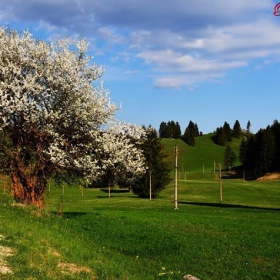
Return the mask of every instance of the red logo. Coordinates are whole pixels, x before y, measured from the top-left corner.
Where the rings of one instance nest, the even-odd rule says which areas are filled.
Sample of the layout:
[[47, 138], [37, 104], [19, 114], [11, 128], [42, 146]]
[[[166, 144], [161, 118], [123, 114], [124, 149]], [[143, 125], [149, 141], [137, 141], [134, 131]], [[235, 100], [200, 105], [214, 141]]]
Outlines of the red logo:
[[280, 16], [280, 3], [279, 3], [275, 5], [274, 10], [274, 16]]

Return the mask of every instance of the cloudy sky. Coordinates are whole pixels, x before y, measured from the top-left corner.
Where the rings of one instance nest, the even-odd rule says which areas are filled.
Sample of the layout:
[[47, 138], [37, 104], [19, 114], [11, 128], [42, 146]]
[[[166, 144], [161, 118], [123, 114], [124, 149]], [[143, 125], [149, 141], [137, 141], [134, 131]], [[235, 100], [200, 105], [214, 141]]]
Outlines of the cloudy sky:
[[212, 132], [226, 121], [232, 126], [237, 119], [244, 129], [249, 119], [252, 124], [251, 128], [255, 133], [260, 128], [264, 128], [276, 119], [280, 120], [280, 17], [273, 15], [274, 8], [278, 1], [260, 0], [119, 0], [0, 0], [0, 24], [8, 26], [19, 31], [28, 29], [38, 38], [51, 41], [58, 36], [63, 37], [87, 38], [90, 43], [90, 52], [94, 57], [95, 62], [105, 69], [103, 77], [106, 88], [110, 90], [112, 100], [121, 105], [122, 109], [117, 115], [120, 119], [140, 125], [151, 125], [158, 129], [161, 122], [171, 120], [178, 121], [183, 133], [190, 120], [198, 124], [199, 129], [204, 133]]

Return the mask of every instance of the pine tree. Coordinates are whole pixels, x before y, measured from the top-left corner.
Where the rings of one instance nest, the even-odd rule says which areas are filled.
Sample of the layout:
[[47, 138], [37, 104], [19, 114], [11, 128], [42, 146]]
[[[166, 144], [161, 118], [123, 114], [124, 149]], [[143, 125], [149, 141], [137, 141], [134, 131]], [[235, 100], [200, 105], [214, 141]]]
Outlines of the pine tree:
[[269, 126], [264, 130], [262, 129], [257, 132], [256, 137], [255, 149], [257, 156], [255, 171], [256, 176], [262, 176], [267, 172], [269, 171], [272, 165], [275, 153], [275, 137], [273, 131], [272, 131], [270, 126]]
[[227, 142], [231, 142], [232, 140], [232, 129], [231, 129], [229, 124], [226, 122], [225, 122], [223, 126], [223, 129], [226, 135], [227, 141]]
[[178, 122], [176, 122], [174, 128], [173, 134], [173, 138], [177, 139], [181, 137], [181, 130], [180, 126]]
[[243, 139], [240, 145], [239, 152], [239, 159], [242, 163], [245, 168], [246, 162], [247, 153], [248, 145], [248, 140], [247, 138], [243, 138]]
[[191, 121], [190, 121], [187, 128], [186, 128], [183, 136], [183, 140], [190, 146], [195, 146], [195, 137], [199, 136], [198, 128], [196, 124], [195, 124]]
[[250, 133], [251, 124], [250, 119], [247, 123], [246, 127], [247, 131], [247, 134], [251, 134]]
[[200, 131], [199, 133], [198, 125], [196, 124], [194, 124], [194, 136], [196, 137], [200, 136]]
[[255, 135], [251, 134], [248, 134], [247, 141], [243, 140], [240, 147], [240, 159], [243, 163], [244, 167], [253, 171], [255, 176], [260, 177], [258, 176], [263, 176], [266, 172], [271, 171], [278, 166], [274, 164], [277, 162], [277, 148], [278, 142], [273, 125], [272, 127], [269, 126], [265, 129], [260, 129]]
[[224, 157], [224, 162], [228, 169], [229, 169], [230, 171], [233, 166], [236, 159], [236, 156], [231, 146], [227, 144]]
[[150, 126], [151, 127], [145, 128], [146, 132], [146, 136], [143, 140], [143, 142], [140, 147], [143, 150], [146, 161], [147, 172], [139, 179], [132, 185], [132, 191], [140, 197], [149, 197], [149, 191], [150, 171], [151, 173], [152, 193], [152, 197], [157, 197], [160, 193], [170, 181], [170, 177], [171, 165], [167, 161], [167, 156], [164, 152], [164, 149], [160, 139], [157, 134], [156, 130]]
[[280, 123], [276, 120], [275, 119], [271, 128], [274, 133], [275, 139], [275, 154], [273, 162], [273, 166], [272, 166], [274, 170], [280, 170]]
[[227, 143], [227, 136], [223, 128], [224, 127], [220, 127], [218, 128], [217, 128], [214, 136], [213, 139], [216, 144], [221, 146], [225, 146]]
[[161, 122], [159, 130], [159, 137], [162, 138], [166, 138], [167, 136], [167, 123], [165, 122]]
[[241, 134], [242, 134], [242, 130], [240, 124], [238, 120], [237, 119], [233, 127], [233, 137], [236, 138], [240, 138]]

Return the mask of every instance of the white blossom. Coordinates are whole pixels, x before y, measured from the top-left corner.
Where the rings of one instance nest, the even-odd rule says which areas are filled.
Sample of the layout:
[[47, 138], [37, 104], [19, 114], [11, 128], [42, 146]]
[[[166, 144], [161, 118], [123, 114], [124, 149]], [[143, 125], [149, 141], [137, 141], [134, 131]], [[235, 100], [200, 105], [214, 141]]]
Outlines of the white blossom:
[[0, 27], [0, 127], [6, 138], [16, 132], [20, 134], [13, 148], [19, 147], [23, 150], [25, 145], [29, 145], [28, 141], [32, 141], [32, 137], [41, 137], [41, 142], [36, 138], [38, 153], [38, 159], [52, 166], [53, 170], [60, 170], [67, 169], [79, 172], [89, 179], [95, 179], [109, 168], [114, 168], [120, 172], [131, 172], [137, 176], [144, 172], [144, 162], [142, 151], [138, 149], [136, 144], [143, 132], [141, 128], [115, 120], [115, 114], [117, 107], [110, 99], [109, 92], [105, 90], [102, 82], [95, 82], [101, 77], [103, 70], [92, 62], [92, 58], [87, 53], [88, 44], [85, 40], [77, 41], [63, 39], [50, 43], [34, 39], [29, 32], [19, 34], [15, 31]]

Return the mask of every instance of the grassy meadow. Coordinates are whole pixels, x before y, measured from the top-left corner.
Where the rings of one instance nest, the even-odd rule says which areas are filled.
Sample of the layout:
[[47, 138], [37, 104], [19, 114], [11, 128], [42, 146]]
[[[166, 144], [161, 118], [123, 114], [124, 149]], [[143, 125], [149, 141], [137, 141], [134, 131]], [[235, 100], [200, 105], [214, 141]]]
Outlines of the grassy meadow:
[[[220, 202], [219, 181], [213, 169], [213, 160], [222, 161], [222, 153], [207, 150], [207, 137], [197, 140], [197, 146], [192, 148], [186, 146], [180, 140], [176, 140], [179, 147], [179, 165], [184, 165], [187, 173], [178, 180], [178, 210], [174, 210], [174, 191], [173, 182], [163, 191], [157, 199], [140, 199], [126, 190], [113, 189], [109, 199], [107, 189], [82, 189], [78, 187], [59, 188], [52, 184], [47, 192], [45, 209], [39, 213], [36, 209], [14, 206], [12, 197], [0, 190], [0, 249], [9, 248], [12, 252], [1, 261], [0, 252], [0, 267], [5, 265], [11, 269], [12, 273], [0, 274], [0, 279], [132, 279], [180, 279], [187, 274], [191, 274], [202, 280], [211, 279], [279, 279], [280, 271], [280, 181], [243, 181], [239, 178], [231, 179], [223, 179], [223, 202]], [[164, 143], [171, 158], [175, 140]], [[204, 174], [200, 159], [199, 145], [204, 146]], [[187, 159], [185, 152], [190, 155]]]

